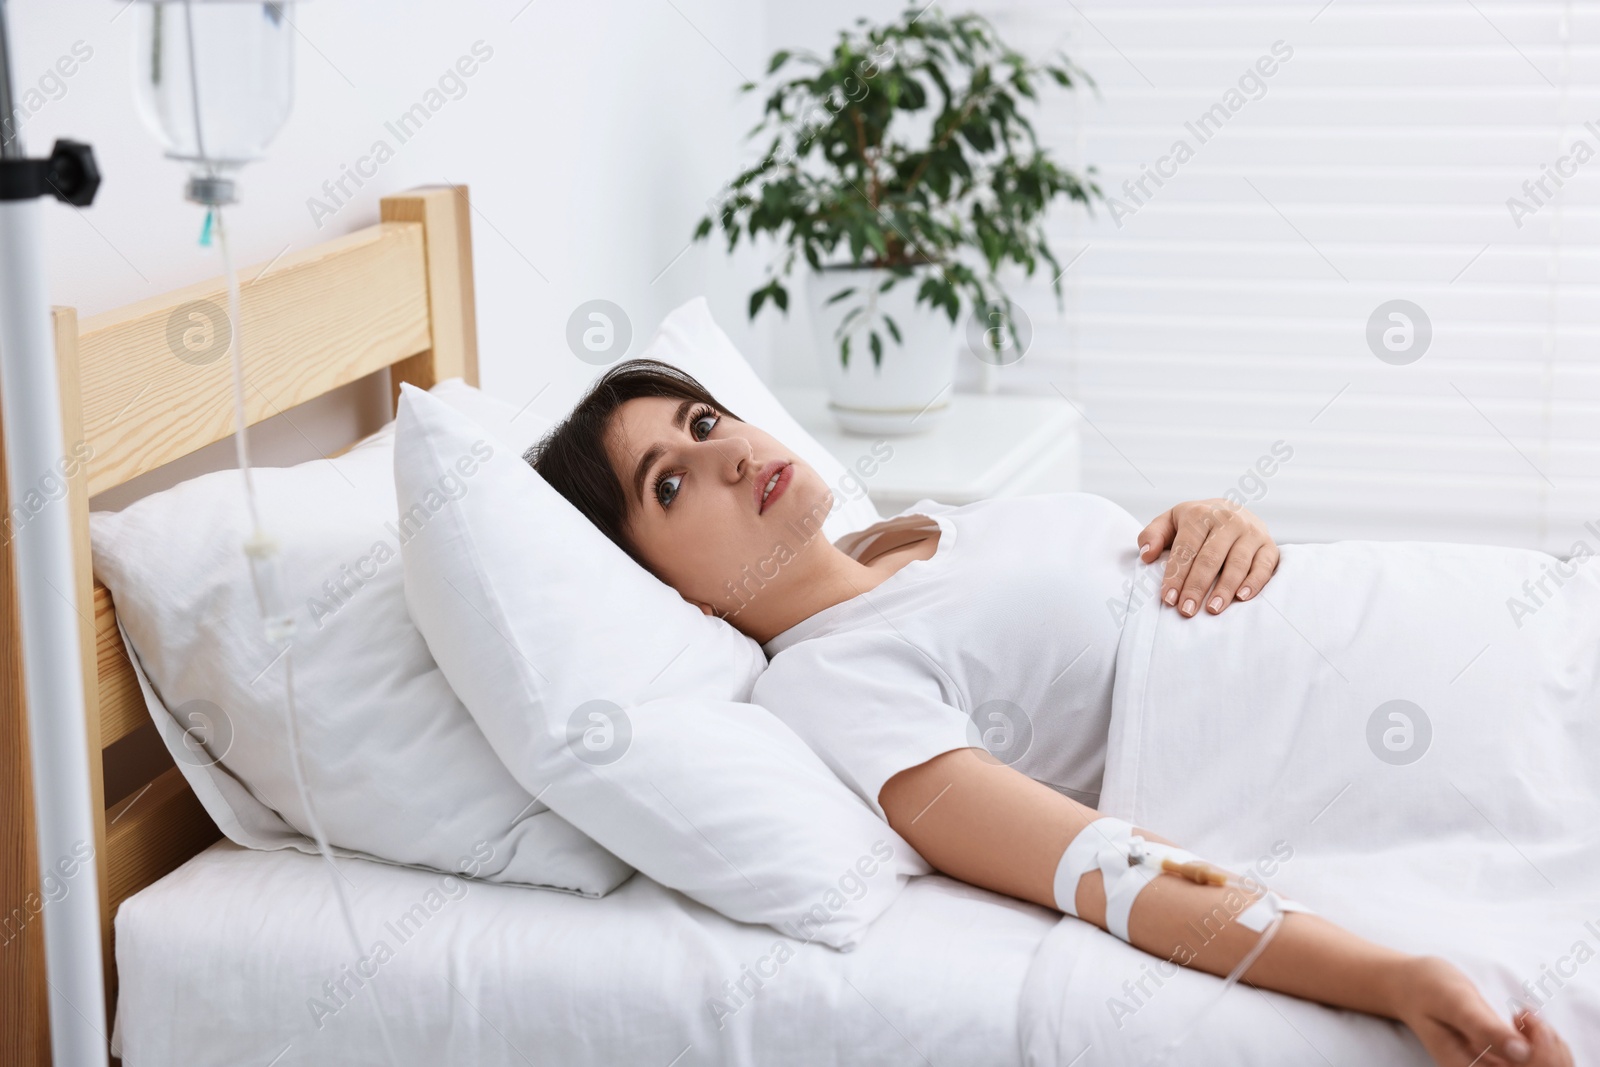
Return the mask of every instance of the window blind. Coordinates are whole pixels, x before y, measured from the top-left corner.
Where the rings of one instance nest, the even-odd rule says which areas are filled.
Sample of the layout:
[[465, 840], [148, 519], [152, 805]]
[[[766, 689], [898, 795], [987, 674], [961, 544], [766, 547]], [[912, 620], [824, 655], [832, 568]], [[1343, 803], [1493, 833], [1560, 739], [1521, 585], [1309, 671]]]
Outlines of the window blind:
[[[1309, 0], [1305, 3], [993, 0], [981, 6], [1006, 39], [1034, 54], [1062, 48], [1095, 78], [1099, 92], [1048, 93], [1035, 123], [1045, 143], [1075, 168], [1093, 164], [1108, 200], [1090, 214], [1061, 207], [1052, 215], [1051, 240], [1065, 269], [1062, 311], [1043, 276], [1011, 285], [1035, 331], [1025, 358], [996, 372], [1001, 390], [1058, 394], [1085, 415], [1085, 485], [1146, 518], [1179, 499], [1235, 493], [1268, 518], [1279, 540], [1412, 539], [1491, 542], [1570, 554], [1579, 541], [1600, 552], [1600, 4]], [[964, 360], [964, 381], [981, 368]]]

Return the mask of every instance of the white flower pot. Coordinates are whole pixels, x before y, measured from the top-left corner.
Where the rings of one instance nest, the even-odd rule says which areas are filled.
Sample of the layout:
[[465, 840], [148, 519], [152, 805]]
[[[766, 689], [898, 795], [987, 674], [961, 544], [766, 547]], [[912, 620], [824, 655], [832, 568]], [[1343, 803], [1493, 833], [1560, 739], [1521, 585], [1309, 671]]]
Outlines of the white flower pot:
[[[835, 419], [848, 431], [873, 435], [896, 435], [928, 431], [948, 413], [961, 336], [943, 311], [914, 303], [918, 278], [900, 280], [886, 295], [876, 291], [890, 273], [877, 269], [846, 268], [813, 273], [808, 278], [808, 295], [823, 378]], [[851, 322], [849, 364], [841, 364], [837, 331], [850, 310], [864, 303], [868, 311]], [[874, 328], [883, 341], [882, 364], [875, 366], [868, 335]], [[897, 344], [883, 322], [882, 313], [893, 317], [903, 340]], [[857, 293], [829, 306], [828, 297], [853, 285]]]

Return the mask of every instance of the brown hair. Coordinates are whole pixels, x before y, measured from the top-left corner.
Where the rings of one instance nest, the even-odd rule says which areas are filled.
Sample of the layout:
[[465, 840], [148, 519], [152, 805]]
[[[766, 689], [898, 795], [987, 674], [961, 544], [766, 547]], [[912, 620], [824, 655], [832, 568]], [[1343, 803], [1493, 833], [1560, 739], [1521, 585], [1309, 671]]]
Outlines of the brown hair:
[[738, 421], [738, 416], [719, 402], [691, 374], [659, 360], [638, 358], [619, 363], [599, 376], [568, 416], [522, 455], [525, 461], [611, 540], [649, 570], [627, 538], [625, 529], [628, 512], [628, 494], [610, 461], [605, 441], [616, 411], [626, 401], [638, 398], [657, 397], [701, 402]]

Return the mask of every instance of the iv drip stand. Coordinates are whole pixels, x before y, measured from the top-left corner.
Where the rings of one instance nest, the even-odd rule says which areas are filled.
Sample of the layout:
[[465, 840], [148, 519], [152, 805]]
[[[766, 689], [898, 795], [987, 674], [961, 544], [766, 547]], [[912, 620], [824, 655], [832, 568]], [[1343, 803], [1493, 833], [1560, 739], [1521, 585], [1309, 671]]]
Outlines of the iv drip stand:
[[[48, 502], [14, 530], [16, 575], [32, 773], [37, 853], [42, 885], [64, 882], [66, 895], [42, 905], [52, 1058], [55, 1067], [106, 1067], [109, 1043], [99, 1029], [105, 1017], [97, 863], [79, 861], [71, 879], [62, 879], [56, 864], [72, 861], [95, 842], [77, 607], [69, 596], [76, 586], [69, 510], [63, 498]], [[10, 507], [14, 507], [47, 472], [57, 471], [64, 447], [60, 395], [42, 248], [45, 195], [79, 206], [90, 203], [100, 180], [88, 146], [59, 140], [49, 160], [26, 160], [16, 130], [5, 0], [0, 0], [0, 415], [3, 419]]]

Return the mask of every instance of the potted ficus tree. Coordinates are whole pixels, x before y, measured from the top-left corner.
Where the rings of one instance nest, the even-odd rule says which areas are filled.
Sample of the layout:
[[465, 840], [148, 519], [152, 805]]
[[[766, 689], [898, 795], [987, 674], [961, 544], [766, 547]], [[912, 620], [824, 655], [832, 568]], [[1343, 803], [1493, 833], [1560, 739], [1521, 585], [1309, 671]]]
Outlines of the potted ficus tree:
[[1009, 335], [1015, 308], [997, 276], [1003, 268], [1028, 274], [1047, 264], [1059, 304], [1061, 270], [1045, 236], [1044, 215], [1059, 196], [1087, 204], [1100, 194], [1090, 167], [1083, 178], [1053, 161], [1022, 110], [1048, 82], [1067, 88], [1088, 78], [1064, 56], [1036, 63], [1005, 44], [979, 14], [945, 15], [936, 8], [910, 8], [895, 22], [843, 31], [829, 55], [783, 50], [771, 56], [763, 120], [750, 134], [768, 145], [762, 159], [730, 181], [694, 233], [697, 240], [720, 228], [732, 252], [741, 237], [774, 239], [780, 253], [748, 303], [751, 319], [769, 302], [787, 314], [790, 277], [803, 259], [814, 319], [831, 338], [822, 359], [833, 412], [846, 428], [872, 433], [911, 432], [935, 423], [949, 402], [963, 314], [975, 319], [970, 335], [992, 347]]

